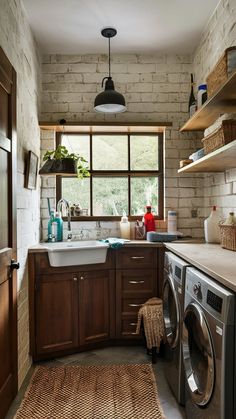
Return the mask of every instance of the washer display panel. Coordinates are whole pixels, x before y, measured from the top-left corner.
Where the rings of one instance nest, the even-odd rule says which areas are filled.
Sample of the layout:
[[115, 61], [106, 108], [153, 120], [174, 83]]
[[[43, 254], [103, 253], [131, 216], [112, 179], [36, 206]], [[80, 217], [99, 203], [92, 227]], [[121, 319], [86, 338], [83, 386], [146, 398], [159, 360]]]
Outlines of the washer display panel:
[[204, 313], [198, 305], [194, 303], [188, 305], [185, 311], [184, 318], [182, 344], [183, 342], [183, 354], [186, 377], [192, 400], [196, 404], [200, 406], [206, 405], [210, 399], [213, 391], [215, 374], [214, 365], [214, 355], [211, 337], [209, 331]]

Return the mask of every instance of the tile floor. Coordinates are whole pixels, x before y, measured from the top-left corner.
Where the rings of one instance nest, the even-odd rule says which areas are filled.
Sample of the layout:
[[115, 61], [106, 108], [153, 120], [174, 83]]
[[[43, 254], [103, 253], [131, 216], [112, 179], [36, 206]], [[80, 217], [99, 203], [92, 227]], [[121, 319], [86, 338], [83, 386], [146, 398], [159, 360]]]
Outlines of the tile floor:
[[[145, 348], [138, 346], [133, 347], [112, 347], [101, 349], [75, 354], [41, 363], [41, 364], [52, 365], [70, 364], [77, 365], [77, 364], [90, 365], [98, 364], [141, 363], [151, 362], [151, 357], [146, 354]], [[159, 397], [166, 419], [185, 419], [184, 408], [178, 405], [167, 384], [164, 373], [164, 361], [162, 357], [158, 357], [157, 364], [153, 365], [157, 383]], [[12, 419], [16, 411], [19, 406], [29, 382], [31, 376], [33, 372], [34, 366], [32, 366], [20, 390], [7, 415], [5, 419]]]

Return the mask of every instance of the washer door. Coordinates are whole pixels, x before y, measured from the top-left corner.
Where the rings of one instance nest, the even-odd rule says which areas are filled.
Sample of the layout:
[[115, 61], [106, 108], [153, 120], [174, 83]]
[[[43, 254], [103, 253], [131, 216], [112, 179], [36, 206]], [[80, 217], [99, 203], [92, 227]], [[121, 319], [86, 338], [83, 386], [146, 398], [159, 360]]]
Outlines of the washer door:
[[163, 312], [165, 329], [167, 342], [168, 342], [171, 348], [176, 348], [179, 338], [179, 322], [180, 316], [178, 300], [176, 294], [174, 287], [173, 280], [166, 272], [165, 274], [165, 279], [163, 289]]
[[213, 390], [215, 378], [214, 359], [214, 354], [212, 342], [207, 323], [204, 313], [198, 305], [194, 303], [190, 303], [187, 307], [184, 314], [183, 333], [182, 339], [184, 364], [186, 377], [192, 400], [194, 403], [200, 406], [205, 406], [210, 400]]

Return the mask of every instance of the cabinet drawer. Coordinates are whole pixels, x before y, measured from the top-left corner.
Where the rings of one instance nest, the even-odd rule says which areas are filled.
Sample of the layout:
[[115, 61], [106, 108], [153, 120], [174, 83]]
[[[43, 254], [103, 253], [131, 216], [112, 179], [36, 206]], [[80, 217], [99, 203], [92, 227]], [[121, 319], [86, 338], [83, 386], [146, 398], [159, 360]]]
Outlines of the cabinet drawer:
[[122, 292], [123, 296], [128, 295], [133, 296], [137, 296], [141, 294], [143, 297], [143, 294], [147, 295], [155, 293], [157, 279], [155, 270], [144, 270], [123, 270], [118, 273], [121, 278], [121, 282]]
[[126, 319], [122, 320], [122, 329], [121, 331], [122, 335], [131, 335], [134, 337], [138, 337], [141, 335], [134, 332], [136, 332], [137, 322], [137, 318], [129, 318], [131, 319]]
[[116, 264], [117, 268], [125, 268], [129, 269], [136, 268], [146, 268], [151, 269], [156, 267], [157, 263], [157, 257], [156, 248], [141, 248], [137, 247], [131, 248], [125, 247], [117, 251], [116, 258]]
[[127, 299], [123, 299], [122, 302], [122, 315], [127, 315], [133, 313], [133, 314], [137, 314], [143, 303], [144, 304], [147, 300], [148, 298], [131, 298]]

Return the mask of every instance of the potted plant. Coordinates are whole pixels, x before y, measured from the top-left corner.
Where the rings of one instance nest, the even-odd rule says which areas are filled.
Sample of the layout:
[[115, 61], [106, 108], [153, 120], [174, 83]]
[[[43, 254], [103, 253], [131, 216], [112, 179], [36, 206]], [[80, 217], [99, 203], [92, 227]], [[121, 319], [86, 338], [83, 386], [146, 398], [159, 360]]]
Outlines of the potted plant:
[[80, 155], [76, 153], [70, 153], [64, 145], [60, 145], [54, 150], [48, 150], [44, 155], [42, 160], [46, 162], [39, 171], [39, 175], [53, 175], [57, 174], [61, 175], [68, 176], [75, 174], [81, 179], [90, 176], [87, 164], [88, 163], [86, 159]]

